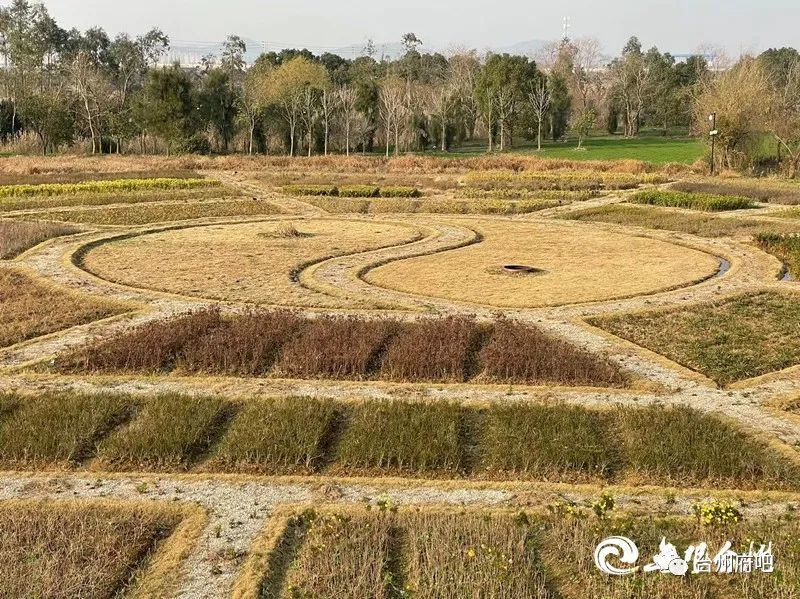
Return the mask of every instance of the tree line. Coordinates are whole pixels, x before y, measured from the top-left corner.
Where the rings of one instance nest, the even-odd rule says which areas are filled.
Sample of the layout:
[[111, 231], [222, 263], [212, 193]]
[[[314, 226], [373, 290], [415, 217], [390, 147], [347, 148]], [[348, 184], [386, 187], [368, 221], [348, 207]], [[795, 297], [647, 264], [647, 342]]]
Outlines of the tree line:
[[[549, 45], [535, 60], [522, 56], [461, 51], [447, 55], [421, 52], [422, 42], [412, 32], [402, 37], [404, 53], [396, 60], [376, 60], [370, 47], [356, 59], [292, 49], [264, 53], [251, 65], [245, 64], [246, 44], [239, 36], [227, 37], [218, 55], [205, 57], [199, 67], [158, 66], [169, 47], [169, 38], [156, 28], [136, 38], [123, 34], [112, 39], [103, 29], [63, 30], [40, 4], [16, 0], [0, 12], [0, 37], [3, 66], [0, 82], [0, 141], [5, 144], [34, 139], [42, 153], [53, 152], [76, 143], [85, 144], [92, 153], [122, 152], [285, 153], [292, 155], [365, 152], [449, 151], [473, 140], [485, 140], [487, 151], [512, 149], [521, 138], [537, 141], [575, 138], [579, 147], [590, 133], [599, 129], [635, 138], [643, 127], [662, 129], [665, 134], [675, 127], [706, 133], [704, 112], [712, 110], [720, 115], [722, 159], [732, 166], [746, 154], [744, 137], [774, 133], [785, 153], [795, 161], [797, 141], [788, 114], [797, 121], [797, 52], [791, 49], [773, 50], [725, 69], [713, 68], [701, 54], [679, 61], [654, 47], [646, 51], [634, 36], [610, 63], [594, 39], [566, 40]], [[743, 77], [762, 94], [770, 94], [771, 119], [729, 115], [736, 107], [737, 76]], [[767, 125], [781, 114], [781, 128]], [[728, 88], [733, 95], [726, 110], [724, 102]]]

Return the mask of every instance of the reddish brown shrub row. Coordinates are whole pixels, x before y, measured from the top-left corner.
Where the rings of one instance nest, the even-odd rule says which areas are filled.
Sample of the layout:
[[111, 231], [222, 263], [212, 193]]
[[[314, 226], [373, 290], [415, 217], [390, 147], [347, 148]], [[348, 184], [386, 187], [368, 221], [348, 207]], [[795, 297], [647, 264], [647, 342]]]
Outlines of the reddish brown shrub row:
[[366, 320], [349, 317], [323, 317], [310, 323], [301, 335], [288, 344], [278, 365], [279, 373], [294, 377], [365, 378], [375, 369], [379, 353], [385, 345], [388, 338], [397, 327], [397, 322], [389, 320]]
[[619, 368], [607, 360], [575, 347], [568, 343], [547, 335], [537, 328], [505, 320], [501, 320], [495, 324], [491, 338], [481, 353], [481, 360], [486, 378], [500, 382], [539, 383], [551, 383], [571, 385], [623, 386], [626, 382], [626, 378]]
[[461, 317], [451, 317], [443, 319], [424, 321], [417, 323], [404, 325], [396, 339], [389, 345], [382, 361], [381, 376], [387, 379], [441, 382], [462, 382], [468, 379], [473, 361], [475, 344], [478, 333], [478, 327], [473, 319]]
[[171, 370], [180, 361], [184, 348], [209, 331], [220, 326], [222, 322], [219, 311], [213, 309], [188, 313], [174, 318], [147, 323], [119, 333], [108, 339], [91, 345], [58, 360], [57, 365], [61, 370], [72, 371], [84, 370], [104, 372], [123, 371], [154, 372]]
[[188, 372], [245, 376], [265, 375], [273, 366], [279, 357], [281, 349], [289, 338], [299, 329], [303, 321], [296, 314], [286, 311], [270, 313], [251, 312], [224, 322], [218, 327], [209, 332], [184, 349], [180, 369]]
[[471, 318], [453, 317], [402, 324], [392, 319], [363, 320], [355, 317], [327, 316], [308, 321], [290, 312], [254, 312], [223, 319], [215, 309], [187, 314], [170, 320], [149, 323], [59, 359], [57, 365], [61, 370], [156, 372], [177, 369], [181, 372], [247, 376], [274, 375], [299, 378], [382, 379], [399, 381], [464, 382], [479, 374], [488, 381], [526, 384], [551, 383], [569, 385], [623, 386], [627, 377], [609, 361], [547, 335], [534, 327], [503, 320], [493, 325], [479, 325]]

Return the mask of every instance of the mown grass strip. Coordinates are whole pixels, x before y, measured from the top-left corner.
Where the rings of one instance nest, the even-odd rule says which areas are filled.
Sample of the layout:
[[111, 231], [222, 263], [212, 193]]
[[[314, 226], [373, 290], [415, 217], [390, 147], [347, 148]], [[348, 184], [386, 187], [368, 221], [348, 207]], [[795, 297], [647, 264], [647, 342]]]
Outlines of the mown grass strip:
[[192, 397], [174, 394], [158, 396], [148, 400], [128, 425], [100, 442], [97, 449], [99, 468], [110, 470], [139, 470], [174, 471], [187, 469], [218, 439], [231, 412], [231, 405], [221, 399], [212, 397]]
[[222, 182], [212, 179], [190, 178], [154, 178], [152, 179], [123, 179], [99, 181], [88, 181], [77, 183], [56, 183], [12, 185], [0, 186], [0, 199], [7, 198], [35, 196], [73, 195], [83, 193], [93, 193], [126, 192], [144, 190], [172, 190], [220, 186]]
[[668, 190], [647, 190], [638, 192], [630, 197], [628, 201], [633, 203], [675, 208], [680, 208], [713, 212], [756, 208], [759, 205], [750, 198], [739, 196], [716, 195], [704, 193], [691, 193]]

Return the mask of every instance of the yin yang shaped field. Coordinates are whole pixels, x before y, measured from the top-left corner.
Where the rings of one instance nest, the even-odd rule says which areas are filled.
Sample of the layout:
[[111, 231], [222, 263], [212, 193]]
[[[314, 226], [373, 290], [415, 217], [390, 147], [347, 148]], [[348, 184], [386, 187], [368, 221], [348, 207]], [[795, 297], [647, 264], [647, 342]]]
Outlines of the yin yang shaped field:
[[[712, 276], [720, 270], [720, 260], [709, 253], [653, 238], [610, 231], [600, 227], [570, 223], [509, 221], [488, 219], [474, 220], [463, 219], [457, 223], [475, 229], [484, 239], [479, 243], [445, 252], [393, 262], [372, 270], [365, 277], [370, 284], [411, 294], [506, 308], [528, 308], [601, 301], [649, 294], [690, 285]], [[511, 265], [529, 266], [536, 270], [530, 273], [511, 273], [504, 267]]]

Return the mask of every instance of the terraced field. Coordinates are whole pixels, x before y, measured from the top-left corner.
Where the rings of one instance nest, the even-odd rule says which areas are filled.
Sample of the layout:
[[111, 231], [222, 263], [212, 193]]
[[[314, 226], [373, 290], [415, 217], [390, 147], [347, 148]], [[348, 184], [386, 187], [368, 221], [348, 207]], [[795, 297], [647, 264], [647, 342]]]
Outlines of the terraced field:
[[[634, 161], [608, 163], [497, 156], [483, 159], [233, 159], [61, 158], [17, 161], [0, 178], [0, 574], [0, 595], [39, 597], [352, 597], [709, 598], [794, 597], [800, 580], [795, 511], [800, 502], [800, 330], [794, 185], [771, 180], [711, 180]], [[737, 552], [772, 541], [777, 574], [675, 578], [667, 575], [605, 576], [594, 566], [594, 546], [614, 534], [636, 539], [644, 566], [667, 537], [682, 551], [704, 540], [714, 552], [728, 540]]]

